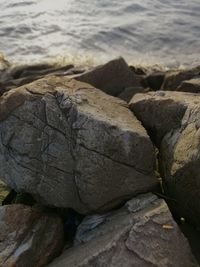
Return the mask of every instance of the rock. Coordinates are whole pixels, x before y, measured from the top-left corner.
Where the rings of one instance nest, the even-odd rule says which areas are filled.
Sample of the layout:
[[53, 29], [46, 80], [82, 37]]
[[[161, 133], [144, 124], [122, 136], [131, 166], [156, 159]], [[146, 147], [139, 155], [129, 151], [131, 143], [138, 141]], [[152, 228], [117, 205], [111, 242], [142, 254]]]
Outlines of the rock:
[[156, 91], [160, 89], [162, 85], [164, 80], [165, 74], [164, 72], [154, 72], [150, 74], [145, 77], [141, 82], [141, 83], [145, 88], [149, 88]]
[[[180, 267], [195, 267], [199, 266], [193, 256], [187, 240], [181, 232], [177, 225], [174, 221], [164, 201], [155, 197], [156, 196], [150, 194], [138, 197], [128, 202], [125, 207], [112, 213], [102, 222], [95, 228], [85, 232], [81, 239], [82, 243], [64, 251], [62, 255], [53, 261], [48, 267], [61, 267], [65, 266], [82, 267], [88, 267], [92, 266], [99, 267], [105, 266], [114, 267], [146, 267], [150, 266], [167, 267], [173, 266]], [[85, 229], [84, 221], [79, 227], [79, 231]]]
[[4, 91], [3, 78], [5, 74], [10, 67], [10, 63], [5, 59], [4, 55], [0, 52], [0, 97]]
[[199, 76], [200, 72], [200, 66], [197, 67], [192, 69], [182, 70], [171, 70], [167, 72], [166, 72], [163, 84], [161, 88], [160, 88], [161, 90], [176, 91], [177, 89], [183, 81], [192, 79], [193, 78], [197, 76]]
[[70, 64], [65, 66], [58, 66], [51, 64], [36, 64], [32, 65], [28, 65], [10, 66], [12, 67], [6, 69], [1, 76], [0, 91], [0, 96], [7, 91], [11, 90], [12, 89], [34, 81], [43, 78], [44, 76], [51, 75], [55, 75], [59, 76], [70, 75], [81, 72], [81, 70], [75, 69], [73, 65]]
[[64, 73], [74, 68], [74, 65], [70, 64], [63, 66], [54, 66], [54, 65], [47, 67], [46, 68], [39, 65], [34, 65], [26, 66], [24, 70], [21, 72], [20, 77], [20, 78], [30, 76], [43, 76], [48, 74], [63, 73]]
[[[129, 104], [130, 109], [132, 110], [137, 117], [143, 124], [149, 133], [151, 137], [155, 144], [159, 147], [162, 140], [166, 133], [172, 129], [180, 128], [181, 124], [181, 121], [186, 109], [186, 105], [180, 105], [179, 101], [174, 101], [173, 98], [166, 98], [166, 92], [162, 91], [158, 91], [156, 92], [149, 92], [145, 94], [138, 94], [133, 97]], [[175, 93], [167, 93], [173, 95]]]
[[35, 208], [32, 208], [24, 205], [14, 204], [0, 207], [0, 267], [23, 267], [27, 266], [32, 267], [39, 267], [49, 263], [54, 258], [60, 254], [63, 247], [63, 226], [60, 218], [54, 215], [47, 215]]
[[44, 71], [51, 70], [53, 67], [53, 65], [43, 63], [45, 64], [24, 65], [20, 65], [11, 67], [11, 69], [9, 71], [10, 76], [14, 79], [18, 79], [24, 77], [26, 77], [30, 75], [37, 74]]
[[141, 66], [131, 66], [133, 65], [129, 66], [129, 67], [135, 74], [140, 75], [146, 75], [148, 71], [145, 67]]
[[184, 81], [183, 81], [177, 89], [177, 91], [187, 92], [196, 93], [200, 93], [200, 76], [197, 78], [192, 79]]
[[6, 69], [10, 67], [10, 64], [3, 54], [3, 53], [0, 52], [0, 76], [2, 72], [6, 70]]
[[131, 70], [123, 58], [117, 58], [101, 66], [95, 68], [80, 75], [74, 76], [76, 80], [90, 84], [99, 89], [100, 89], [108, 94], [115, 96], [119, 95], [125, 88], [130, 87], [136, 87], [140, 86], [141, 75], [137, 75], [132, 71]]
[[127, 102], [129, 102], [135, 94], [140, 93], [144, 93], [146, 90], [142, 87], [127, 87], [127, 89], [126, 87], [122, 93], [118, 95], [119, 98]]
[[1, 95], [6, 92], [17, 87], [19, 87], [26, 84], [30, 83], [43, 77], [44, 76], [40, 76], [34, 75], [32, 76], [30, 76], [16, 79], [8, 78], [3, 82], [2, 86]]
[[166, 192], [171, 199], [175, 213], [180, 217], [186, 217], [187, 220], [197, 225], [200, 223], [200, 204], [199, 200], [200, 196], [200, 114], [200, 95], [196, 94], [179, 92], [167, 92], [163, 92], [140, 94], [134, 96], [130, 103], [130, 107], [149, 132], [152, 138], [156, 143], [160, 151], [160, 169], [162, 176], [166, 182], [167, 190]]
[[4, 199], [9, 193], [10, 189], [9, 188], [4, 182], [0, 180], [0, 205], [1, 205]]
[[26, 192], [32, 194], [35, 199], [44, 204], [57, 207], [72, 208], [82, 214], [98, 211], [106, 211], [116, 206], [125, 200], [139, 193], [151, 191], [157, 183], [154, 173], [155, 156], [153, 146], [145, 130], [137, 119], [133, 115], [124, 101], [114, 98], [91, 86], [74, 80], [70, 80], [65, 77], [49, 77], [10, 91], [0, 98], [0, 130], [1, 134], [0, 145], [0, 177], [17, 192]]

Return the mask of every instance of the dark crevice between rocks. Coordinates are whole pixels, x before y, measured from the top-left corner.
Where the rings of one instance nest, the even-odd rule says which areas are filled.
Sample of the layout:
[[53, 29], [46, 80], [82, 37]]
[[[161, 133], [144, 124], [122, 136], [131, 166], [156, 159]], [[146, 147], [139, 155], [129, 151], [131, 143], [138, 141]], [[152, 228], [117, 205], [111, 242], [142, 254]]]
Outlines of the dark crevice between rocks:
[[22, 204], [30, 206], [33, 206], [36, 202], [32, 196], [31, 194], [27, 193], [19, 193], [17, 192], [13, 189], [11, 189], [9, 193], [7, 195], [3, 200], [1, 204], [2, 204], [2, 206], [6, 205], [15, 204]]
[[193, 254], [200, 265], [200, 233], [200, 232], [191, 225], [187, 223], [183, 223], [185, 224], [179, 224], [179, 226], [181, 230], [188, 240], [192, 250]]
[[77, 228], [82, 221], [85, 216], [77, 212], [70, 208], [46, 208], [46, 211], [49, 213], [53, 213], [57, 215], [62, 219], [64, 230], [64, 238], [65, 242], [64, 249], [66, 249], [72, 246], [73, 246], [73, 244]]

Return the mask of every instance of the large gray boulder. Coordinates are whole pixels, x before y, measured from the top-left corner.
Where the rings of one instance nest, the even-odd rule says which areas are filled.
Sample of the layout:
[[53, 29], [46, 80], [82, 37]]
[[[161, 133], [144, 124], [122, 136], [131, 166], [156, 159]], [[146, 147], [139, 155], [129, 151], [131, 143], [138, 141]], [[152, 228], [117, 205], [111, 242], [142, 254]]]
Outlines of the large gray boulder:
[[40, 267], [44, 266], [61, 253], [61, 251], [64, 245], [64, 236], [63, 225], [61, 219], [55, 215], [47, 215], [37, 208], [31, 208], [31, 207], [18, 204], [11, 205], [0, 207], [0, 267]]
[[119, 210], [105, 215], [101, 221], [98, 219], [104, 216], [94, 216], [86, 217], [79, 227], [76, 235], [76, 239], [79, 243], [73, 247], [63, 252], [61, 256], [56, 259], [48, 266], [53, 267], [73, 266], [74, 267], [126, 267], [180, 267], [195, 267], [199, 266], [193, 256], [190, 248], [188, 242], [173, 219], [165, 202], [151, 194], [143, 195], [131, 200], [125, 206]]
[[19, 192], [26, 192], [31, 194], [39, 201], [44, 204], [59, 207], [70, 207], [82, 213], [108, 210], [134, 195], [143, 192], [151, 191], [157, 183], [153, 173], [155, 159], [153, 146], [145, 130], [123, 101], [107, 95], [89, 85], [62, 77], [50, 77], [10, 91], [0, 98], [0, 130], [1, 134], [0, 145], [0, 177], [12, 188]]
[[160, 154], [159, 158], [160, 162], [160, 171], [166, 183], [167, 189], [167, 193], [171, 199], [176, 212], [178, 211], [179, 216], [184, 216], [189, 220], [198, 225], [200, 222], [200, 204], [199, 200], [200, 196], [200, 114], [200, 95], [180, 92], [161, 92], [141, 94], [134, 96], [130, 103], [130, 107], [148, 131], [160, 150]]

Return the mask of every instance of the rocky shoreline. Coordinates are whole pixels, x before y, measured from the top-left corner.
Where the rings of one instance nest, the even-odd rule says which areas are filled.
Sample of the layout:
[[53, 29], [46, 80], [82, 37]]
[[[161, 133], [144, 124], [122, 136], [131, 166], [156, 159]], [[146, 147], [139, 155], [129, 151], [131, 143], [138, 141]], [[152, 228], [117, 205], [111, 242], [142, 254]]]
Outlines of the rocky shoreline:
[[200, 93], [200, 66], [191, 69], [177, 70], [165, 70], [153, 67], [128, 66], [123, 58], [117, 58], [103, 65], [87, 69], [71, 65], [42, 64], [13, 66], [2, 57], [0, 64], [0, 179], [7, 185], [0, 183], [0, 199], [2, 203], [0, 207], [0, 266], [35, 267], [46, 266], [57, 267], [68, 266], [72, 267], [81, 266], [120, 266], [196, 267], [200, 265], [194, 255], [195, 249], [180, 230], [187, 223], [198, 233], [200, 221]]

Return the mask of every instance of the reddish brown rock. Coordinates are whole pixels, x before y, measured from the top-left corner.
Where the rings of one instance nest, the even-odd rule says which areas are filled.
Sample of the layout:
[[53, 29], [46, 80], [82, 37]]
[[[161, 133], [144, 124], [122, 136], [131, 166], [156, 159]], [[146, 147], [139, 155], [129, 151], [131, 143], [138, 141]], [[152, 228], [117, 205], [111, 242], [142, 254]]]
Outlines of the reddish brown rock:
[[0, 207], [0, 267], [41, 267], [48, 263], [60, 253], [63, 247], [64, 242], [63, 237], [64, 236], [63, 229], [63, 225], [60, 218], [56, 216], [44, 214], [43, 212], [35, 208], [18, 204], [11, 205]]

